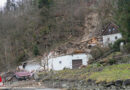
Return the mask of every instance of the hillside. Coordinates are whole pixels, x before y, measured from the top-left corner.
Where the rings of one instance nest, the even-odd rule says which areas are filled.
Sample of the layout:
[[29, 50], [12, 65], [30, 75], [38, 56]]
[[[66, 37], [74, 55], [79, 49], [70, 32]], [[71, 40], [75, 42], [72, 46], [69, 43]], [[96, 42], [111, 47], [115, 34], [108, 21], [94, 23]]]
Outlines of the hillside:
[[[113, 1], [114, 0], [81, 0], [83, 1], [75, 0], [53, 0], [55, 1], [49, 0], [51, 1], [45, 0], [46, 1], [38, 0], [39, 1], [26, 0], [18, 1], [16, 2], [12, 0], [8, 0], [8, 1], [3, 11], [1, 11], [0, 16], [1, 21], [0, 24], [0, 39], [1, 37], [0, 44], [0, 50], [1, 54], [0, 57], [1, 69], [5, 69], [14, 68], [20, 63], [26, 60], [41, 56], [42, 57], [47, 54], [51, 52], [56, 52], [60, 55], [64, 54], [70, 54], [74, 52], [81, 52], [90, 53], [90, 49], [88, 44], [90, 44], [89, 40], [93, 39], [94, 38], [100, 38], [102, 34], [102, 32], [105, 26], [110, 23], [114, 23], [119, 24], [121, 28], [120, 28], [126, 43], [127, 42], [129, 41], [129, 34], [127, 25], [123, 19], [122, 21], [123, 16], [125, 12], [121, 12], [123, 7], [123, 4], [119, 9], [118, 5], [121, 3], [118, 4], [117, 0]], [[100, 52], [98, 54], [113, 50], [113, 48], [102, 48], [98, 46], [96, 49], [99, 49]], [[118, 16], [118, 12], [122, 14], [122, 16]], [[129, 16], [128, 14], [128, 17], [124, 16], [126, 17], [126, 23]], [[123, 32], [122, 29], [124, 26], [125, 30]], [[119, 48], [119, 46], [115, 46], [115, 48]], [[118, 17], [122, 19], [116, 19]], [[117, 15], [117, 16], [115, 19], [115, 15]], [[123, 22], [125, 23], [120, 23]], [[126, 45], [127, 46], [130, 44]], [[98, 57], [99, 58], [100, 54]]]
[[[1, 75], [5, 76], [5, 80], [9, 75], [9, 80], [10, 85], [14, 83], [14, 87], [17, 82], [13, 81], [11, 82], [14, 78], [14, 72], [22, 71], [26, 73], [31, 73], [32, 78], [28, 81], [31, 85], [34, 81], [35, 86], [39, 86], [44, 84], [48, 87], [61, 88], [66, 88], [69, 90], [125, 90], [129, 90], [130, 86], [130, 30], [130, 0], [7, 0], [6, 5], [0, 11], [0, 71]], [[30, 72], [25, 68], [29, 66]], [[20, 83], [25, 85], [24, 81]], [[26, 80], [30, 79], [28, 76]], [[22, 69], [18, 66], [21, 65]], [[34, 70], [30, 69], [31, 66]], [[33, 79], [33, 82], [30, 81]], [[17, 74], [16, 77], [17, 80]]]
[[[70, 53], [74, 51], [75, 50], [81, 49], [86, 52], [87, 48], [82, 46], [86, 45], [86, 41], [90, 39], [94, 36], [100, 36], [101, 32], [102, 29], [104, 24], [112, 21], [112, 9], [116, 7], [115, 6], [111, 7], [110, 8], [110, 4], [112, 6], [113, 2], [112, 0], [94, 0], [90, 1], [88, 0], [84, 1], [74, 0], [76, 1], [70, 0], [62, 0], [46, 1], [42, 3], [42, 0], [37, 1], [27, 0], [16, 2], [12, 0], [8, 0], [4, 10], [0, 12], [0, 20], [1, 18], [0, 27], [0, 39], [1, 37], [0, 44], [1, 49], [0, 51], [1, 53], [0, 58], [1, 68], [7, 69], [12, 68], [21, 62], [32, 58], [38, 56], [42, 56], [46, 53], [48, 53], [51, 51], [59, 51], [65, 54], [66, 53]], [[84, 41], [84, 44], [80, 43]], [[59, 48], [63, 47], [62, 50]], [[106, 5], [103, 4], [108, 4]]]

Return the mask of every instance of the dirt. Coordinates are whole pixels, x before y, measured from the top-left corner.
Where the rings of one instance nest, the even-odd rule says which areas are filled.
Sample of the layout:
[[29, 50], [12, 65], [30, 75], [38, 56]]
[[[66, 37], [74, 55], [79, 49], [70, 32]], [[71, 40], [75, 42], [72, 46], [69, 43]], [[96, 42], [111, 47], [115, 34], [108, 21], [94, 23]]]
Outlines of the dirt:
[[92, 39], [94, 37], [100, 37], [101, 31], [101, 25], [99, 15], [96, 11], [91, 11], [93, 12], [88, 13], [85, 18], [84, 29], [83, 28], [84, 35], [72, 40], [62, 44], [63, 45], [58, 46], [55, 50], [52, 50], [57, 54], [55, 55], [51, 55], [54, 56], [59, 56], [69, 54], [74, 54], [72, 53], [79, 51], [77, 52], [82, 52], [89, 53], [90, 51], [90, 49], [88, 47], [88, 40]]
[[93, 12], [89, 13], [87, 16], [86, 14], [85, 23], [84, 34], [81, 41], [82, 42], [86, 41], [93, 37], [98, 36], [100, 35], [101, 31], [100, 32], [101, 28], [101, 27], [99, 15], [97, 12]]

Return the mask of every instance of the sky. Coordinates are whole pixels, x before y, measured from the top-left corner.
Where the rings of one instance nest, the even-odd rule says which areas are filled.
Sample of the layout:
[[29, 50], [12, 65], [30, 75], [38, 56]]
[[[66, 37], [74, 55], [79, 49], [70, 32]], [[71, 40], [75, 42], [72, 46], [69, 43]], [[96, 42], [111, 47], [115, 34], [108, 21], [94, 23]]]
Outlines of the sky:
[[0, 0], [0, 8], [1, 8], [5, 5], [6, 1], [7, 0]]

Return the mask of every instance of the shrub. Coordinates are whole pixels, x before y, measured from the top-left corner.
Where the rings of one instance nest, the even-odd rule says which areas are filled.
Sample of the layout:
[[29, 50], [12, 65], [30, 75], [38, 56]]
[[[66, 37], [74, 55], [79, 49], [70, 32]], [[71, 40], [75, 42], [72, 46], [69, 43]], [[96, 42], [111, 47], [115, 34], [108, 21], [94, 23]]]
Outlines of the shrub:
[[33, 53], [35, 56], [39, 55], [39, 50], [37, 45], [34, 45], [33, 49]]
[[88, 62], [88, 64], [91, 64], [97, 62], [97, 59], [102, 58], [106, 55], [106, 52], [107, 54], [110, 50], [110, 48], [96, 47], [92, 48], [92, 49], [90, 53], [92, 56], [92, 57]]
[[130, 53], [130, 43], [128, 43], [125, 45], [124, 46], [126, 53]]
[[116, 41], [112, 47], [112, 49], [114, 49], [116, 51], [120, 51], [120, 43], [123, 42], [125, 43], [126, 41], [124, 39], [120, 39]]
[[111, 65], [115, 64], [116, 62], [116, 60], [114, 59], [109, 59], [108, 63]]
[[95, 47], [91, 49], [93, 50], [90, 52], [94, 60], [95, 58], [95, 60], [99, 58], [103, 55], [103, 52], [101, 48], [99, 47]]
[[130, 63], [130, 56], [123, 56], [121, 62], [122, 63]]

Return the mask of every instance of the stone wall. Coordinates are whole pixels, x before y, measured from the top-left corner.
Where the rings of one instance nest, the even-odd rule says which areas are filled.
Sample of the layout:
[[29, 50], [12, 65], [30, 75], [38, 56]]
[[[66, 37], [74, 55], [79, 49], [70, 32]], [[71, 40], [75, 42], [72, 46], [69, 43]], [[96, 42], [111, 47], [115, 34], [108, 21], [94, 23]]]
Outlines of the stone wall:
[[44, 85], [50, 88], [67, 88], [67, 90], [130, 90], [130, 79], [128, 80], [124, 80], [126, 81], [119, 80], [115, 82], [108, 83], [102, 82], [103, 83], [98, 83], [98, 84], [91, 80], [88, 80], [88, 82], [82, 81], [75, 81], [61, 80], [47, 80], [43, 81]]

